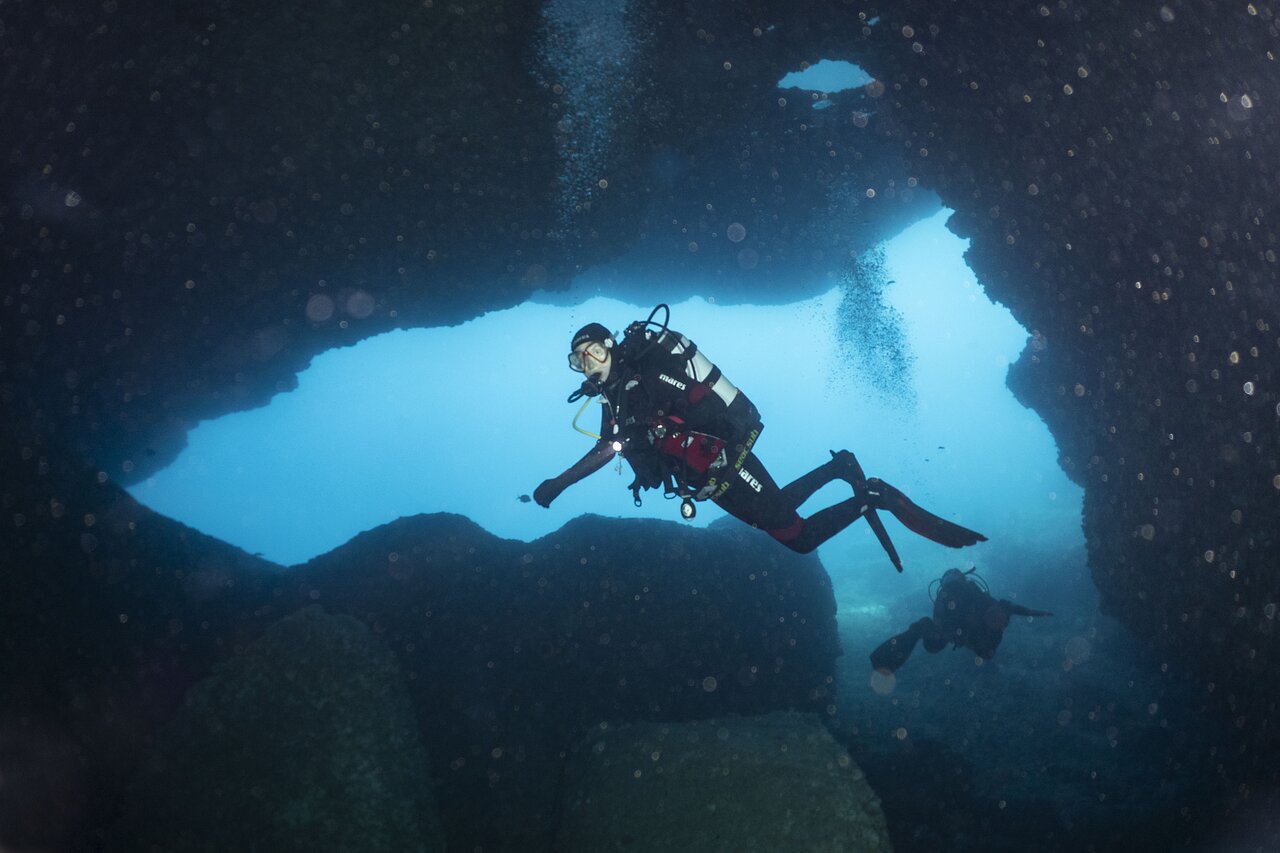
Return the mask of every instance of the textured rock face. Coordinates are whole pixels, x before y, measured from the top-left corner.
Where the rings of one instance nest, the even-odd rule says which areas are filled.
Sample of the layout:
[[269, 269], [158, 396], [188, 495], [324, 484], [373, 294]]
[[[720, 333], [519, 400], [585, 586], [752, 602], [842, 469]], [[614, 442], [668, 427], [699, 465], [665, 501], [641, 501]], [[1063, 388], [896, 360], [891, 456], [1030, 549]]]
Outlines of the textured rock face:
[[575, 748], [568, 765], [564, 807], [557, 847], [567, 853], [622, 849], [637, 851], [697, 850], [712, 853], [750, 853], [754, 851], [802, 850], [826, 853], [887, 853], [892, 849], [880, 803], [858, 767], [814, 715], [773, 714], [765, 716], [707, 720], [680, 724], [640, 724], [618, 727], [601, 724]]
[[331, 617], [317, 606], [287, 617], [193, 688], [180, 715], [160, 733], [131, 790], [128, 815], [114, 833], [113, 850], [219, 851], [256, 849], [293, 850], [443, 851], [444, 839], [428, 780], [430, 769], [404, 683], [404, 673], [387, 647], [363, 625], [348, 617]]
[[[55, 850], [101, 833], [120, 816], [122, 791], [158, 728], [170, 723], [165, 760], [143, 775], [134, 807], [166, 814], [167, 845], [197, 841], [183, 826], [206, 827], [190, 798], [193, 789], [217, 789], [213, 763], [231, 775], [278, 780], [263, 787], [273, 794], [294, 790], [298, 809], [313, 803], [289, 785], [301, 768], [317, 777], [366, 778], [339, 761], [336, 743], [401, 742], [402, 695], [387, 684], [396, 663], [403, 673], [418, 735], [432, 759], [444, 829], [461, 849], [548, 850], [564, 748], [594, 722], [750, 714], [795, 707], [826, 714], [839, 649], [831, 584], [816, 557], [793, 555], [756, 530], [697, 531], [672, 523], [584, 518], [533, 544], [499, 540], [458, 516], [419, 516], [371, 530], [329, 555], [285, 572], [140, 507], [110, 482], [59, 491], [57, 518], [25, 520], [5, 541], [2, 604], [9, 609], [0, 630], [0, 744], [21, 742], [21, 749], [0, 751], [0, 776], [28, 780], [23, 795], [0, 810], [0, 844]], [[223, 814], [263, 805], [240, 788], [209, 794]], [[184, 722], [174, 723], [186, 691], [228, 657], [232, 663], [197, 690]], [[316, 602], [336, 616], [280, 618]], [[136, 821], [116, 831], [124, 850], [141, 832]], [[314, 762], [276, 760], [278, 748], [317, 758]], [[276, 684], [300, 679], [300, 690], [280, 693]], [[262, 831], [281, 830], [268, 814]], [[412, 776], [395, 789], [416, 791]], [[352, 722], [365, 709], [369, 728]], [[377, 744], [367, 755], [387, 757]]]
[[533, 544], [496, 539], [462, 518], [441, 515], [407, 518], [357, 537], [342, 548], [291, 571], [292, 591], [285, 600], [319, 600], [372, 626], [394, 648], [410, 675], [410, 689], [422, 718], [427, 745], [444, 778], [439, 796], [452, 844], [468, 849], [542, 850], [550, 846], [564, 749], [598, 721], [682, 720], [793, 709], [826, 714], [835, 694], [832, 676], [840, 652], [831, 584], [817, 558], [793, 554], [754, 530], [739, 526], [720, 532], [694, 530], [675, 523], [583, 517]]

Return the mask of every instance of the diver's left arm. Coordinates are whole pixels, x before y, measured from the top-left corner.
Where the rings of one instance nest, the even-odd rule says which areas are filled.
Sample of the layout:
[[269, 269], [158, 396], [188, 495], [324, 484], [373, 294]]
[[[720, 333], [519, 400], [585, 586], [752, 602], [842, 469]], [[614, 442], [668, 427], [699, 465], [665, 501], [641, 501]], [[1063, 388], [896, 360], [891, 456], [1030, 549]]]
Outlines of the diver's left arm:
[[600, 439], [591, 450], [564, 472], [556, 477], [544, 481], [534, 491], [533, 498], [540, 506], [547, 507], [568, 487], [607, 465], [616, 453], [612, 442]]

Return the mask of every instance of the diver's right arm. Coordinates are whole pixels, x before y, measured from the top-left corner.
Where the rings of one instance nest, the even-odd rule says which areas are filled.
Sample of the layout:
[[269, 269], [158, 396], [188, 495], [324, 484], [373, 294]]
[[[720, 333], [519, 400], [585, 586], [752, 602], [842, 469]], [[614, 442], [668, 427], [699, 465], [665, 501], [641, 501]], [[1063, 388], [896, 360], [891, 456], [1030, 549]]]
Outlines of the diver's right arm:
[[601, 440], [598, 441], [594, 447], [575, 464], [558, 476], [544, 481], [534, 490], [533, 497], [536, 503], [547, 508], [564, 489], [607, 465], [616, 453], [612, 441]]

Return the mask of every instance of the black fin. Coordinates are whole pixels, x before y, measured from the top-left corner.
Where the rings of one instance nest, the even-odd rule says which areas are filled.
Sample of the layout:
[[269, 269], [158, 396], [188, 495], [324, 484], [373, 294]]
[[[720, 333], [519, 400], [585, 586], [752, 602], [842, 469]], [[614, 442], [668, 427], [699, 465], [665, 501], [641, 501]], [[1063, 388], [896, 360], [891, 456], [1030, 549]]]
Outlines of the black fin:
[[921, 536], [948, 547], [959, 548], [987, 541], [987, 537], [977, 532], [941, 518], [916, 505], [900, 491], [887, 483], [873, 479], [868, 482], [868, 489], [879, 494], [875, 505], [890, 512], [906, 527]]

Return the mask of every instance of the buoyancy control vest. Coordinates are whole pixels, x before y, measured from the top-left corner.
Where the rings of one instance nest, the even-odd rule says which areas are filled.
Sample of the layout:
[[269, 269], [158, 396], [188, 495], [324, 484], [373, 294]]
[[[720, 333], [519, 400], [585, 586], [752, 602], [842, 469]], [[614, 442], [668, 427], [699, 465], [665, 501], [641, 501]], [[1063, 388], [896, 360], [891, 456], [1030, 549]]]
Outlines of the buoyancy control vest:
[[672, 330], [653, 331], [635, 323], [615, 351], [619, 370], [603, 393], [610, 404], [604, 427], [616, 436], [635, 475], [631, 488], [637, 505], [641, 489], [663, 488], [666, 494], [703, 500], [723, 493], [731, 481], [718, 475], [721, 469], [741, 467], [764, 426], [754, 405], [686, 336]]

